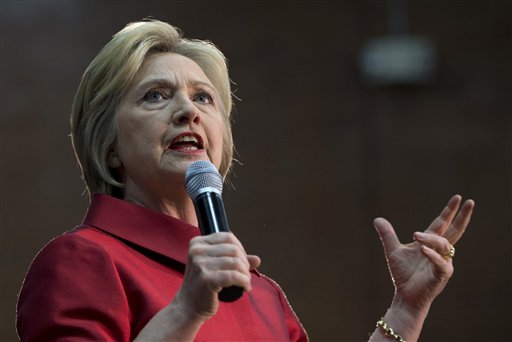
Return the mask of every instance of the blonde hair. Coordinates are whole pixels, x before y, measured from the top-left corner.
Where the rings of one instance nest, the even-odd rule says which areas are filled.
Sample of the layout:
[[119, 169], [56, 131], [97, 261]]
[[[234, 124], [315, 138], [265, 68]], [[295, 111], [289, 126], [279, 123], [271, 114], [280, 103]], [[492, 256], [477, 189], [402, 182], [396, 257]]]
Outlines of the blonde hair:
[[108, 155], [115, 143], [117, 135], [116, 126], [116, 109], [124, 93], [129, 89], [143, 62], [149, 55], [160, 52], [172, 52], [190, 58], [200, 66], [215, 88], [221, 101], [219, 106], [225, 123], [224, 142], [222, 160], [219, 171], [225, 177], [231, 168], [233, 157], [233, 142], [230, 118], [232, 106], [231, 92], [226, 60], [222, 52], [210, 42], [183, 38], [179, 30], [167, 23], [155, 20], [143, 20], [145, 21], [131, 23], [113, 36], [112, 40], [103, 47], [84, 72], [72, 106], [71, 119], [71, 134], [73, 147], [82, 171], [89, 195], [96, 193], [104, 193], [121, 198], [123, 185], [115, 176], [107, 163]]

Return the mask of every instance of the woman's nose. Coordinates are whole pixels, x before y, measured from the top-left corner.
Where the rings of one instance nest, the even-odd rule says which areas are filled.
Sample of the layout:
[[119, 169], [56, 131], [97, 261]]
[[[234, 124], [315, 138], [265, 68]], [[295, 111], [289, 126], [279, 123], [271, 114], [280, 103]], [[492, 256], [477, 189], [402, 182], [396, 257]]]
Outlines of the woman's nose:
[[177, 99], [177, 105], [174, 112], [172, 114], [172, 120], [174, 124], [179, 125], [188, 124], [192, 122], [198, 123], [200, 119], [197, 109], [194, 104], [192, 100], [184, 96]]

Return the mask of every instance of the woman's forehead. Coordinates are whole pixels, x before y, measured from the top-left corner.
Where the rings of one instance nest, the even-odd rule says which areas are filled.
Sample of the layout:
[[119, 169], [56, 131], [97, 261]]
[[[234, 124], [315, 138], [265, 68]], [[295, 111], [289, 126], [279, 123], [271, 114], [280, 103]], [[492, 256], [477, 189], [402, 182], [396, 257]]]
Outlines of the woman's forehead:
[[204, 84], [213, 87], [209, 79], [199, 65], [191, 59], [182, 55], [170, 52], [165, 52], [163, 53], [158, 53], [148, 56], [143, 63], [138, 73], [135, 78], [135, 84], [145, 83], [153, 79], [160, 80], [166, 80], [174, 84], [185, 84], [190, 85]]

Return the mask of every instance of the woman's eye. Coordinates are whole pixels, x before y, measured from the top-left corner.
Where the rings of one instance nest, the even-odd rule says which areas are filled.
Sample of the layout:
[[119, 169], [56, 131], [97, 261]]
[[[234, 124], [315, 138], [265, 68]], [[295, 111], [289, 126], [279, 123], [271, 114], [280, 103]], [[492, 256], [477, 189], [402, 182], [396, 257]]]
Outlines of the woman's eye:
[[144, 100], [150, 102], [157, 102], [162, 100], [163, 98], [164, 100], [164, 96], [161, 91], [155, 90], [149, 90], [144, 96]]
[[205, 92], [201, 92], [197, 94], [196, 94], [194, 98], [194, 100], [199, 102], [203, 104], [209, 104], [213, 102], [213, 98], [209, 93]]

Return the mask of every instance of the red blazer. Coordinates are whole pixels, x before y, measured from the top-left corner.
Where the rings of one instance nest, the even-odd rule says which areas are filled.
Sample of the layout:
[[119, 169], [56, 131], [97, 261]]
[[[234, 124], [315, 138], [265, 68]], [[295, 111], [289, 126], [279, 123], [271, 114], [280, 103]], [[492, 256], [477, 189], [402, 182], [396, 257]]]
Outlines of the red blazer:
[[[95, 195], [82, 225], [54, 239], [39, 252], [29, 270], [19, 296], [17, 318], [18, 333], [22, 341], [132, 341], [152, 317], [171, 301], [181, 285], [188, 252], [189, 239], [199, 234], [198, 228], [166, 215], [105, 195]], [[307, 335], [278, 285], [273, 281], [257, 272], [252, 272], [252, 291], [233, 303], [220, 303], [217, 314], [203, 325], [196, 336], [197, 341], [307, 341]]]

